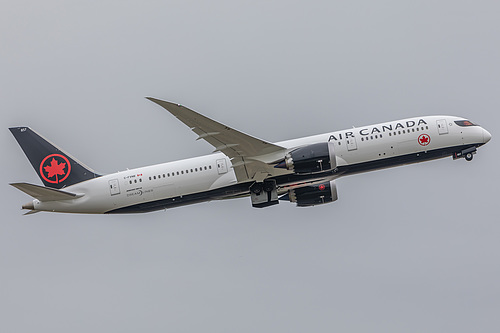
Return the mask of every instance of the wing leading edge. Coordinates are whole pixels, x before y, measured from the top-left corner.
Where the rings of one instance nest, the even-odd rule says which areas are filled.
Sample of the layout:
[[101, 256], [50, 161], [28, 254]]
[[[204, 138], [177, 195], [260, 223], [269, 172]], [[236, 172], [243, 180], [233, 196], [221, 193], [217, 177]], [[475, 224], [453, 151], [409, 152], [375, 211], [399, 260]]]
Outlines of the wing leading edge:
[[220, 151], [230, 158], [238, 180], [240, 182], [253, 179], [258, 180], [272, 174], [276, 170], [260, 160], [259, 156], [274, 154], [286, 154], [286, 148], [276, 145], [241, 132], [209, 118], [181, 105], [149, 97], [146, 98], [164, 108], [186, 125], [194, 132], [198, 135], [197, 140], [202, 139], [206, 141], [215, 148], [214, 152]]

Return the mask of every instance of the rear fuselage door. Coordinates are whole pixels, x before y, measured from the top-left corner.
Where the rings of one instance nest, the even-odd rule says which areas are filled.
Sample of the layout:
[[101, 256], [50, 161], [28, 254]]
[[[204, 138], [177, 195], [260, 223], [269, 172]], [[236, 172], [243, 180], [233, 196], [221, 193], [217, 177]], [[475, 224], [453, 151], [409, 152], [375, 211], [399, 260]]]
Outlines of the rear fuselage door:
[[120, 191], [118, 179], [114, 179], [109, 181], [110, 194], [113, 196], [113, 195], [117, 195], [120, 194]]
[[448, 134], [448, 129], [446, 121], [446, 119], [441, 119], [436, 121], [437, 123], [438, 131], [439, 135], [446, 134]]

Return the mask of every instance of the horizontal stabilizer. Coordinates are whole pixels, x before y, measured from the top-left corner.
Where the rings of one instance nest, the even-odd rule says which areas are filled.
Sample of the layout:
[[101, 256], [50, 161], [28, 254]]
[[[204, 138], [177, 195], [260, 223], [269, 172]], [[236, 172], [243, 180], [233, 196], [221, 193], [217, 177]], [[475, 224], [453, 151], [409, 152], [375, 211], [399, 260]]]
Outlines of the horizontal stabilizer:
[[26, 183], [11, 183], [10, 185], [31, 196], [41, 201], [54, 201], [75, 199], [80, 197], [83, 195], [79, 195], [72, 193], [68, 192], [47, 187]]
[[27, 212], [22, 215], [30, 215], [41, 212], [36, 210], [35, 210], [31, 210]]

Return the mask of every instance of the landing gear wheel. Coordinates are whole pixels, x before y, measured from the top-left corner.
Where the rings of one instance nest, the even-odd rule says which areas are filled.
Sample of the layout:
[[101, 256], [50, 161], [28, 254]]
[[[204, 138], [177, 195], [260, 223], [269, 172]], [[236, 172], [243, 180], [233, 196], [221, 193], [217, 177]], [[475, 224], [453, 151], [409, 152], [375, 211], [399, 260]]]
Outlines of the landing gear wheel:
[[256, 184], [252, 185], [250, 189], [252, 193], [255, 193], [256, 195], [260, 195], [260, 194], [263, 190], [263, 185], [259, 183], [254, 183]]
[[252, 204], [252, 206], [258, 208], [262, 208], [277, 204], [279, 203], [278, 198], [276, 183], [276, 181], [272, 179], [261, 182], [256, 182], [249, 187]]
[[465, 155], [465, 159], [468, 161], [472, 161], [473, 157], [473, 154], [472, 153], [468, 153]]

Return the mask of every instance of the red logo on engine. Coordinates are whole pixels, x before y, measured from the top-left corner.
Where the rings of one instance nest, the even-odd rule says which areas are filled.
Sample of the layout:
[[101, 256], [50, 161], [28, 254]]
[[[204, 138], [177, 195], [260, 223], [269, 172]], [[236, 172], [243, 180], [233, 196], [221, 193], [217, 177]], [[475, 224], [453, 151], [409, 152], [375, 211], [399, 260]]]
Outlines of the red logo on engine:
[[43, 179], [44, 180], [50, 183], [57, 184], [62, 182], [69, 176], [71, 169], [71, 165], [66, 157], [62, 155], [58, 154], [51, 154], [43, 159], [40, 165], [40, 174]]
[[427, 146], [430, 142], [431, 140], [429, 135], [425, 134], [421, 134], [418, 138], [418, 143], [423, 146]]
[[320, 191], [322, 191], [326, 189], [326, 186], [324, 184], [320, 184], [318, 188], [319, 188]]

